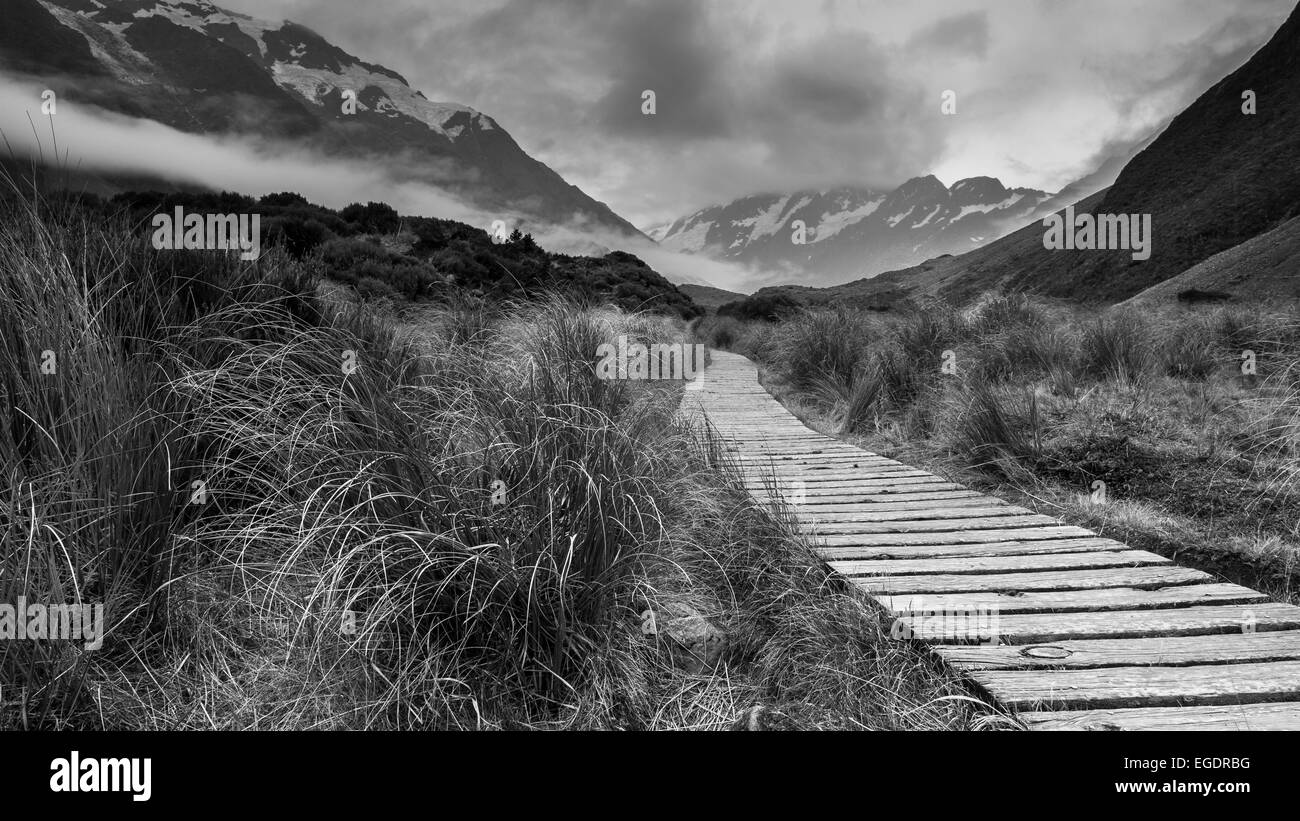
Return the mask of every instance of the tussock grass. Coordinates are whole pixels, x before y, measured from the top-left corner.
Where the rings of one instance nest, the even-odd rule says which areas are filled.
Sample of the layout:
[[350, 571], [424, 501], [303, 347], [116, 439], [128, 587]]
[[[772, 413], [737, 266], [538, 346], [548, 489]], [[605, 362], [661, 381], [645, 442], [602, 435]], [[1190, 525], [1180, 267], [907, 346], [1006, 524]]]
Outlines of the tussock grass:
[[976, 384], [969, 391], [967, 403], [957, 417], [952, 439], [954, 448], [965, 462], [974, 467], [994, 469], [1011, 478], [1023, 473], [1027, 464], [1041, 456], [1041, 426], [1037, 398], [1032, 392], [1023, 402], [1024, 410], [1012, 409], [1009, 402], [982, 384]]
[[[680, 385], [601, 380], [596, 375], [597, 347], [621, 335], [643, 342], [686, 341], [681, 322], [553, 299], [500, 306], [463, 302], [423, 307], [396, 322], [363, 303], [324, 296], [310, 265], [272, 253], [251, 264], [220, 254], [153, 252], [140, 228], [19, 201], [6, 203], [0, 226], [0, 332], [6, 414], [0, 422], [0, 601], [103, 602], [109, 631], [102, 649], [90, 653], [69, 642], [4, 642], [0, 655], [7, 696], [0, 726], [163, 729], [724, 728], [751, 708], [810, 704], [806, 727], [980, 727], [988, 708], [970, 699], [960, 681], [906, 643], [888, 641], [877, 610], [857, 592], [839, 588], [789, 525], [745, 496], [711, 436], [677, 414]], [[687, 674], [661, 640], [642, 634], [644, 612], [694, 612], [728, 632], [729, 648], [715, 668]], [[845, 351], [826, 350], [828, 368], [847, 361]], [[52, 374], [40, 369], [47, 349], [58, 362]]]
[[[1262, 304], [1152, 310], [1122, 306], [1099, 312], [1016, 295], [992, 295], [961, 311], [940, 305], [900, 314], [839, 312], [832, 322], [815, 310], [789, 320], [773, 334], [777, 349], [760, 358], [770, 387], [820, 429], [846, 436], [868, 448], [1083, 526], [1284, 597], [1295, 597], [1296, 544], [1300, 544], [1300, 460], [1300, 323], [1294, 305]], [[836, 329], [860, 328], [855, 356], [845, 344], [833, 370], [849, 377], [796, 378], [821, 361]], [[848, 414], [853, 387], [862, 386], [864, 415]], [[945, 372], [936, 364], [942, 351], [953, 351], [955, 372]], [[1098, 506], [1090, 494], [1104, 486], [1108, 501]], [[878, 374], [879, 386], [856, 376]]]
[[1135, 311], [1121, 311], [1109, 317], [1100, 318], [1086, 327], [1081, 340], [1081, 364], [1085, 373], [1096, 378], [1111, 379], [1122, 383], [1139, 381], [1146, 377], [1153, 367], [1154, 342], [1148, 333], [1148, 326]]

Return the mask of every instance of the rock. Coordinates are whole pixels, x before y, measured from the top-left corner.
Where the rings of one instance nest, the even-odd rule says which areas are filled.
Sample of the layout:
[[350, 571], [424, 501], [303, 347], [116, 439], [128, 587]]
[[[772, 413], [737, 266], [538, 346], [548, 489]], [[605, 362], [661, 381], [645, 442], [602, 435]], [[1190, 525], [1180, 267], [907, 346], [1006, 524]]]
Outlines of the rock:
[[793, 731], [861, 729], [862, 725], [852, 721], [827, 709], [808, 703], [790, 703], [774, 706], [759, 703], [753, 705], [738, 716], [729, 729], [736, 731]]
[[726, 650], [728, 643], [728, 635], [691, 606], [681, 602], [668, 602], [651, 609], [642, 618], [643, 631], [666, 645], [675, 665], [687, 673], [698, 674], [710, 671], [716, 668]]
[[732, 724], [731, 729], [737, 731], [783, 731], [804, 729], [783, 712], [765, 705], [757, 704], [747, 710]]

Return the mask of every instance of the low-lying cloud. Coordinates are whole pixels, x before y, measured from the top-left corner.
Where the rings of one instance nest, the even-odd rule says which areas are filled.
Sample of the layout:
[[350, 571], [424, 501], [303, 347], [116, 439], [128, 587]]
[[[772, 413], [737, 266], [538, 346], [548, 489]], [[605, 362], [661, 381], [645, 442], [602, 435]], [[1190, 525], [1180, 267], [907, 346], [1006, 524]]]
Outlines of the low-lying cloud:
[[[436, 186], [412, 181], [381, 164], [325, 157], [289, 143], [239, 137], [220, 137], [182, 132], [151, 120], [138, 119], [60, 98], [54, 116], [41, 115], [43, 84], [24, 78], [0, 75], [0, 129], [6, 148], [15, 158], [43, 157], [50, 165], [78, 172], [137, 176], [255, 196], [291, 190], [318, 204], [337, 209], [354, 202], [384, 201], [403, 214], [453, 219], [488, 230], [495, 220], [504, 219], [509, 226], [535, 220], [497, 210], [489, 213]], [[742, 288], [762, 273], [744, 266], [714, 262], [662, 249], [650, 242], [631, 240], [608, 231], [594, 231], [585, 225], [537, 226], [534, 237], [546, 249], [566, 253], [602, 253], [606, 248], [633, 252], [670, 280]]]
[[384, 200], [401, 211], [441, 216], [479, 225], [491, 224], [487, 215], [439, 188], [397, 180], [381, 166], [321, 157], [287, 144], [247, 138], [206, 136], [182, 132], [151, 120], [132, 118], [66, 99], [57, 100], [54, 116], [40, 114], [44, 86], [22, 78], [4, 77], [0, 87], [0, 129], [10, 150], [19, 157], [44, 156], [51, 164], [71, 170], [153, 176], [180, 184], [189, 184], [255, 196], [282, 191], [294, 191], [319, 204], [337, 208], [356, 201]]

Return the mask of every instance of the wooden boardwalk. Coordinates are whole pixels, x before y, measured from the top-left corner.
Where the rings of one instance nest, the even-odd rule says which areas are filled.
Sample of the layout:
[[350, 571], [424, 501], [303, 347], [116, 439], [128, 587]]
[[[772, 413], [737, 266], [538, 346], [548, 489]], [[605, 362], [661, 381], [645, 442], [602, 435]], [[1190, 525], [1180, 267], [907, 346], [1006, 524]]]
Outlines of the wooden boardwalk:
[[1016, 506], [813, 431], [802, 424], [759, 384], [755, 364], [740, 356], [715, 350], [701, 390], [687, 392], [687, 406], [702, 409], [740, 465], [751, 493], [764, 501], [780, 494], [817, 542], [825, 560], [894, 614], [896, 636], [921, 639], [1034, 729], [1300, 729], [1300, 607], [1277, 603], [1260, 593]]

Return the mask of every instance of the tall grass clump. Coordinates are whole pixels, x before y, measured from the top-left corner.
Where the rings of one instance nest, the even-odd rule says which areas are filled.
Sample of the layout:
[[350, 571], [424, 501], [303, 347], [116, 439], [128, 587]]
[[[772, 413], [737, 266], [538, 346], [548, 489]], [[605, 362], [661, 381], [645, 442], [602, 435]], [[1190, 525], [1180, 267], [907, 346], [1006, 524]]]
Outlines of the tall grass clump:
[[854, 311], [817, 309], [801, 313], [780, 327], [781, 340], [778, 349], [778, 367], [788, 380], [799, 389], [811, 389], [820, 382], [828, 379], [843, 384], [851, 383], [868, 344], [877, 334], [862, 315]]
[[1202, 380], [1214, 373], [1224, 362], [1222, 350], [1211, 322], [1199, 315], [1186, 317], [1170, 326], [1164, 336], [1162, 348], [1164, 371], [1167, 375], [1183, 379]]
[[987, 295], [975, 308], [967, 322], [968, 328], [971, 334], [978, 336], [1000, 333], [1013, 328], [1037, 328], [1049, 324], [1049, 318], [1045, 310], [1025, 294], [998, 294]]
[[[250, 266], [231, 256], [205, 261], [188, 252], [158, 256], [124, 219], [93, 217], [73, 206], [12, 196], [0, 200], [0, 385], [6, 411], [0, 439], [0, 598], [12, 604], [22, 594], [29, 602], [102, 605], [109, 632], [104, 645], [110, 651], [133, 635], [132, 649], [140, 651], [162, 620], [150, 593], [167, 582], [167, 555], [189, 520], [187, 470], [192, 454], [183, 426], [192, 411], [185, 397], [172, 388], [183, 372], [162, 349], [176, 328], [230, 302], [238, 292], [277, 293], [293, 322], [315, 316], [317, 305], [296, 288], [304, 285], [297, 273], [281, 272], [291, 291], [255, 276]], [[3, 678], [27, 705], [21, 723], [56, 726], [83, 707], [86, 654], [65, 642], [4, 642], [0, 655]]]
[[976, 384], [970, 388], [951, 437], [954, 450], [969, 465], [1002, 473], [1009, 478], [1026, 478], [1033, 463], [1042, 452], [1042, 426], [1036, 394], [1026, 396], [1024, 411], [1013, 409], [1007, 400], [986, 385]]
[[975, 311], [968, 321], [970, 340], [962, 358], [969, 363], [965, 371], [970, 378], [993, 383], [1037, 380], [1074, 369], [1077, 356], [1076, 342], [1068, 328], [1056, 325], [1044, 308], [1023, 295], [999, 296], [988, 297]]
[[593, 647], [604, 641], [634, 564], [662, 538], [653, 449], [637, 438], [645, 429], [626, 424], [628, 384], [596, 379], [592, 361], [612, 330], [588, 311], [558, 301], [500, 323], [476, 309], [452, 305], [439, 325], [440, 345], [420, 346], [362, 307], [317, 304], [300, 269], [274, 255], [248, 266], [225, 254], [164, 254], [147, 247], [143, 231], [78, 212], [47, 216], [9, 202], [0, 301], [7, 420], [0, 433], [4, 475], [2, 591], [6, 601], [103, 602], [110, 631], [99, 657], [64, 643], [4, 643], [0, 663], [26, 708], [19, 723], [72, 722], [89, 710], [82, 681], [89, 663], [175, 653], [195, 664], [221, 664], [275, 644], [267, 625], [289, 625], [286, 651], [296, 664], [275, 698], [299, 710], [350, 698], [353, 726], [464, 725], [487, 703], [524, 721], [550, 717], [589, 674]]
[[1081, 340], [1081, 365], [1084, 372], [1093, 378], [1114, 380], [1123, 383], [1138, 382], [1150, 374], [1155, 360], [1153, 339], [1148, 330], [1148, 325], [1138, 313], [1130, 310], [1117, 312], [1097, 319], [1084, 329]]

